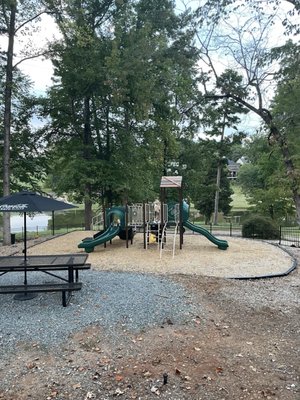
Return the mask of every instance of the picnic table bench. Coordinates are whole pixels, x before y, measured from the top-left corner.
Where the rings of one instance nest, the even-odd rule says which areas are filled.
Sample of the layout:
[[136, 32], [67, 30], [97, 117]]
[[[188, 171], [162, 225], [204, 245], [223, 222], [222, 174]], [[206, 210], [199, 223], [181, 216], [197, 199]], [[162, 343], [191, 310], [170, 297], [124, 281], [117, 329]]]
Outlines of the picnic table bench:
[[58, 283], [54, 283], [34, 285], [14, 285], [0, 286], [0, 294], [24, 294], [24, 299], [26, 299], [25, 296], [30, 293], [53, 292], [62, 292], [62, 304], [65, 308], [67, 306], [70, 300], [73, 291], [79, 291], [82, 287], [82, 283], [76, 282], [72, 283], [66, 283], [62, 284]]
[[[82, 283], [78, 282], [79, 276], [79, 270], [83, 270], [90, 269], [91, 265], [86, 262], [88, 255], [84, 254], [66, 254], [63, 255], [28, 256], [25, 261], [23, 256], [6, 256], [0, 257], [0, 277], [10, 272], [22, 272], [39, 271], [63, 281], [65, 283], [54, 283], [11, 285], [0, 286], [0, 294], [24, 294], [24, 300], [29, 293], [50, 292], [62, 292], [62, 304], [65, 308], [70, 300], [73, 291], [77, 291], [81, 289]], [[59, 271], [67, 271], [67, 277], [55, 274]]]

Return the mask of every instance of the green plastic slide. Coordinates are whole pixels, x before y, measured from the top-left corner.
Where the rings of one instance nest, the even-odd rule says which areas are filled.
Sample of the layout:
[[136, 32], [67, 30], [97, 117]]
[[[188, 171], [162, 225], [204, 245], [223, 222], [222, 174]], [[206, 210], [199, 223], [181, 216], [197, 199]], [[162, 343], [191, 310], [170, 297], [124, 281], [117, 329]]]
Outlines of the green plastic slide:
[[120, 233], [121, 229], [122, 228], [118, 225], [119, 226], [110, 225], [107, 230], [106, 230], [99, 236], [94, 239], [95, 238], [88, 238], [83, 240], [82, 242], [78, 244], [78, 248], [84, 248], [87, 253], [93, 252], [95, 246], [103, 244], [111, 240]]
[[222, 250], [226, 250], [228, 247], [228, 242], [225, 240], [221, 240], [217, 238], [213, 235], [207, 230], [199, 226], [197, 226], [188, 221], [184, 221], [184, 226], [193, 231], [203, 235], [204, 236], [213, 243], [218, 246], [218, 248]]

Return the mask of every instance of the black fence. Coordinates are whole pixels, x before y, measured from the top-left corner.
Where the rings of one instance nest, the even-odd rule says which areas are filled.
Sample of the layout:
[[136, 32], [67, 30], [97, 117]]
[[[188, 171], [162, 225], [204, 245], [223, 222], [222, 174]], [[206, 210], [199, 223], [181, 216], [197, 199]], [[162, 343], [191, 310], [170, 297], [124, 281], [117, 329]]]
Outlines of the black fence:
[[[57, 225], [52, 229], [36, 226], [36, 229], [31, 231], [27, 231], [27, 239], [34, 239], [43, 236], [49, 236], [58, 235], [77, 230], [84, 230], [84, 225], [80, 223], [77, 227], [66, 224], [67, 225]], [[242, 225], [238, 224], [228, 223], [215, 225], [211, 224], [206, 225], [194, 223], [208, 230], [212, 234], [216, 236], [242, 237]], [[279, 229], [278, 236], [279, 237], [272, 242], [287, 246], [300, 247], [300, 226], [292, 227], [285, 227], [281, 226]], [[12, 242], [23, 240], [24, 234], [23, 229], [21, 226], [19, 231], [15, 233], [12, 233]], [[186, 234], [193, 234], [193, 231], [187, 231]], [[0, 232], [0, 241], [2, 238], [2, 232]], [[254, 234], [252, 239], [258, 239]]]
[[[298, 226], [290, 227], [280, 226], [278, 233], [278, 239], [274, 239], [273, 241], [281, 245], [296, 247], [300, 247], [300, 227]], [[229, 223], [230, 224], [221, 224], [215, 225], [211, 224], [205, 225], [200, 225], [208, 230], [212, 234], [216, 236], [223, 235], [233, 237], [242, 237], [242, 225]], [[259, 239], [254, 234], [252, 239]]]
[[[26, 231], [27, 240], [33, 239], [37, 239], [41, 237], [51, 237], [68, 233], [73, 231], [77, 231], [84, 230], [84, 224], [78, 226], [66, 225], [56, 226], [50, 229], [44, 226], [37, 226], [33, 229]], [[13, 244], [19, 241], [23, 241], [24, 237], [24, 231], [23, 227], [18, 228], [20, 229], [15, 229], [11, 234], [11, 243]], [[3, 233], [1, 230], [0, 235], [0, 242], [3, 238]]]
[[211, 234], [216, 235], [237, 236], [241, 237], [242, 235], [242, 226], [238, 224], [229, 223], [221, 224], [214, 225], [211, 223], [207, 225], [199, 224], [195, 223], [196, 227], [198, 225], [208, 230]]
[[298, 227], [280, 227], [280, 235], [279, 244], [283, 245], [296, 247], [300, 247], [300, 228]]

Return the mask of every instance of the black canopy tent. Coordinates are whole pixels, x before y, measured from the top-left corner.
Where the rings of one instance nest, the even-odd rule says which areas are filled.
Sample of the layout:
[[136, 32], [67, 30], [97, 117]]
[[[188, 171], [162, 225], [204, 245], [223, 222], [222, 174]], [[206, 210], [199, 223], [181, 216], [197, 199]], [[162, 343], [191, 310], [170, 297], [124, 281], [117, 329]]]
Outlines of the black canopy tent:
[[0, 212], [16, 212], [24, 214], [24, 267], [25, 265], [24, 272], [25, 270], [24, 279], [24, 285], [27, 285], [27, 273], [26, 269], [27, 257], [27, 234], [26, 219], [27, 213], [34, 212], [38, 213], [47, 212], [52, 212], [56, 211], [69, 209], [76, 208], [74, 205], [61, 201], [56, 200], [50, 197], [42, 196], [34, 192], [26, 191], [22, 191], [17, 193], [16, 193], [0, 198]]

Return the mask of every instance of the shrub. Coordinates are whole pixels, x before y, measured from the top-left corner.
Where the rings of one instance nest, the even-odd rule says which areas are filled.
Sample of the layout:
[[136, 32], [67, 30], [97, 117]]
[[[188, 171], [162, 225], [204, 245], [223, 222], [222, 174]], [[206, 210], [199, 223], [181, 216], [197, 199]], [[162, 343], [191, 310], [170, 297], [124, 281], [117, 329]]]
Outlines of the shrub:
[[246, 238], [269, 239], [279, 239], [279, 230], [276, 224], [272, 219], [262, 216], [256, 215], [258, 216], [251, 216], [246, 220], [244, 222], [242, 226], [242, 236]]

